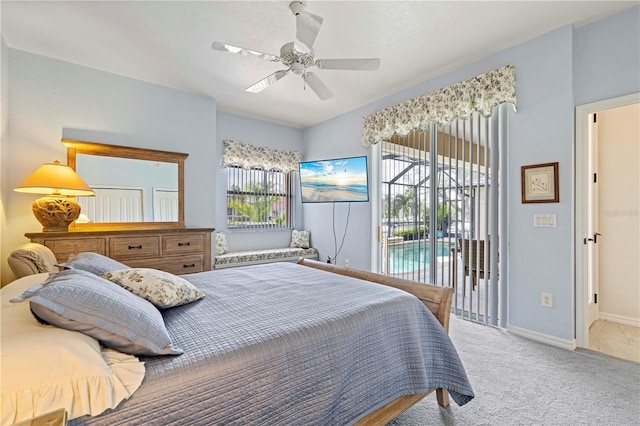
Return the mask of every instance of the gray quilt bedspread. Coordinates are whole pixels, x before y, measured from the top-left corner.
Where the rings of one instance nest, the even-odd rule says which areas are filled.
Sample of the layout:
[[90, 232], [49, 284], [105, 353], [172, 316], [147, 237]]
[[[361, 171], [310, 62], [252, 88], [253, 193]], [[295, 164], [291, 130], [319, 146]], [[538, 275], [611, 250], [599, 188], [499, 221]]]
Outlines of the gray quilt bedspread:
[[461, 405], [473, 399], [473, 392], [455, 349], [440, 324], [418, 299], [402, 291], [290, 263], [278, 263], [220, 270], [184, 276], [207, 295], [201, 301], [163, 311], [166, 325], [174, 342], [185, 351], [181, 356], [144, 357], [147, 371], [142, 385], [131, 398], [121, 403], [118, 408], [96, 417], [76, 419], [69, 424], [120, 425], [124, 424], [183, 425], [347, 425], [378, 407], [402, 395], [426, 392], [431, 387], [447, 388], [453, 400]]

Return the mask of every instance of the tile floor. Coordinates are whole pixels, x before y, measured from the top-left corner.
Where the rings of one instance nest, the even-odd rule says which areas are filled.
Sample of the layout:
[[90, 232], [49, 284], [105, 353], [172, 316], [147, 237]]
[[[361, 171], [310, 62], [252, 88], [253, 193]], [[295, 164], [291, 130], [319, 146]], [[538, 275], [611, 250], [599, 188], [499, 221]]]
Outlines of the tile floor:
[[589, 349], [604, 353], [616, 357], [640, 363], [640, 328], [604, 320], [597, 320], [591, 326], [589, 332]]

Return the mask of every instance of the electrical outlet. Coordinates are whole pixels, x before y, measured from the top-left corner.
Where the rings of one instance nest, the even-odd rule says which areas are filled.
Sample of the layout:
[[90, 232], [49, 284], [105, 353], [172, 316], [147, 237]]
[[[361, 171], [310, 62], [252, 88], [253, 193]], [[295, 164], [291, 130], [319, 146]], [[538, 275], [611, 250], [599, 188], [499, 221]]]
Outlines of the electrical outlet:
[[345, 266], [348, 267], [350, 266], [350, 260], [351, 259], [347, 258], [345, 260]]
[[552, 294], [546, 293], [542, 293], [541, 303], [543, 307], [552, 308], [553, 306], [553, 298]]

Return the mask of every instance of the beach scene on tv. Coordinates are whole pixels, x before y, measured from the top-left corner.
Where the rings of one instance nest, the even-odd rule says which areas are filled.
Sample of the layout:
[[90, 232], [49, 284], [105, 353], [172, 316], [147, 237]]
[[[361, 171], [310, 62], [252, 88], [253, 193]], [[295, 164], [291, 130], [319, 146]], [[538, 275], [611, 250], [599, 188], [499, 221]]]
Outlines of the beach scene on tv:
[[347, 158], [300, 163], [300, 178], [302, 197], [302, 202], [357, 202], [368, 201], [368, 186], [366, 157]]

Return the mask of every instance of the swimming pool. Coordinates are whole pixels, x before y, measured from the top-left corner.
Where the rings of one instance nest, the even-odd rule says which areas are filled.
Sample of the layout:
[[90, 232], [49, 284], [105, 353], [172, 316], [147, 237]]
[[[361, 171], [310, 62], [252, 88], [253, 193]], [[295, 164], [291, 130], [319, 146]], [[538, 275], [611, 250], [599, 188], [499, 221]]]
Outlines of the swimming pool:
[[[408, 241], [401, 244], [391, 245], [388, 248], [387, 265], [387, 273], [391, 274], [396, 273], [406, 272], [423, 269], [429, 266], [430, 260], [430, 252], [429, 241]], [[437, 256], [449, 256], [451, 244], [447, 242], [439, 241], [437, 244]]]

